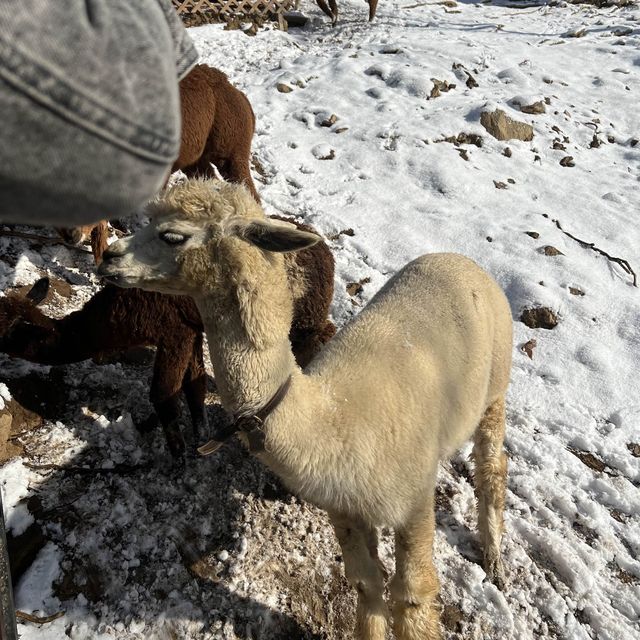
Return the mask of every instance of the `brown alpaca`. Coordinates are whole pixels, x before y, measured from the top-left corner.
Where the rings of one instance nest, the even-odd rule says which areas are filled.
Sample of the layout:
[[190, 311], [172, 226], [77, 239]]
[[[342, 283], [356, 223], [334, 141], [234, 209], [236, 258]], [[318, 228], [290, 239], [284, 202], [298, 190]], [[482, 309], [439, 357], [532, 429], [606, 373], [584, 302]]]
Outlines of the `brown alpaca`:
[[[245, 95], [231, 84], [224, 72], [206, 65], [196, 65], [179, 84], [182, 125], [180, 152], [170, 171], [182, 170], [188, 177], [203, 176], [216, 178], [211, 162], [215, 165], [220, 173], [227, 181], [244, 183], [256, 200], [260, 202], [250, 171], [251, 143], [255, 126], [255, 117], [251, 106]], [[91, 245], [96, 264], [101, 264], [103, 254], [108, 245], [108, 227], [105, 220], [95, 225], [58, 230], [61, 236], [68, 242], [79, 244], [91, 236]]]
[[250, 171], [251, 143], [255, 127], [255, 117], [251, 106], [245, 95], [231, 84], [224, 72], [206, 65], [197, 65], [180, 83], [181, 114], [183, 125], [180, 151], [171, 171], [180, 169], [189, 177], [201, 176], [216, 178], [211, 163], [215, 165], [226, 181], [245, 183], [255, 199], [260, 202]]
[[[53, 319], [43, 314], [35, 305], [46, 297], [48, 282], [44, 279], [37, 283], [25, 298], [11, 295], [0, 299], [0, 352], [43, 364], [56, 365], [103, 357], [137, 346], [157, 346], [150, 392], [151, 401], [164, 431], [169, 449], [174, 456], [181, 456], [185, 447], [179, 424], [181, 391], [183, 391], [190, 411], [196, 445], [201, 436], [206, 437], [207, 420], [204, 405], [206, 386], [202, 338], [203, 326], [197, 308], [191, 298], [108, 286], [96, 293], [82, 308], [60, 319]], [[288, 264], [292, 289], [297, 294], [290, 338], [298, 363], [304, 367], [336, 331], [327, 317], [333, 293], [334, 263], [330, 250], [323, 242], [297, 254]], [[305, 225], [296, 223], [302, 230], [311, 230]]]
[[[331, 18], [333, 26], [336, 24], [338, 17], [338, 9], [336, 0], [328, 0], [330, 6], [327, 6], [326, 0], [316, 0], [319, 7], [327, 16]], [[369, 22], [374, 19], [377, 7], [378, 0], [365, 0], [369, 5]]]
[[107, 221], [101, 221], [95, 225], [90, 225], [67, 228], [58, 228], [56, 229], [60, 236], [67, 242], [71, 244], [79, 245], [89, 239], [95, 262], [98, 266], [102, 261], [102, 255], [108, 246], [109, 230]]

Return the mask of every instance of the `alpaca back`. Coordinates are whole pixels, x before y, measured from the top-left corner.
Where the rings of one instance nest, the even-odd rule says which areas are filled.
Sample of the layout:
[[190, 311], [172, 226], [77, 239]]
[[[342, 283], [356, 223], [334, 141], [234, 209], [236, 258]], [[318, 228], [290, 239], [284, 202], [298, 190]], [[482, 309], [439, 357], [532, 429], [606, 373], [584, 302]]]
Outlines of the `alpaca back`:
[[[378, 416], [384, 446], [399, 446], [388, 437], [403, 439], [406, 455], [438, 443], [437, 457], [448, 455], [470, 437], [485, 409], [505, 392], [509, 379], [511, 360], [511, 313], [507, 300], [498, 285], [471, 260], [456, 254], [431, 254], [412, 261], [385, 285], [358, 316], [333, 338], [306, 370], [312, 376], [327, 376], [343, 392], [351, 423], [358, 422], [357, 415]], [[421, 425], [403, 424], [404, 416], [423, 416]], [[399, 435], [390, 433], [386, 420], [399, 429]], [[375, 422], [366, 426], [368, 436], [378, 428]]]

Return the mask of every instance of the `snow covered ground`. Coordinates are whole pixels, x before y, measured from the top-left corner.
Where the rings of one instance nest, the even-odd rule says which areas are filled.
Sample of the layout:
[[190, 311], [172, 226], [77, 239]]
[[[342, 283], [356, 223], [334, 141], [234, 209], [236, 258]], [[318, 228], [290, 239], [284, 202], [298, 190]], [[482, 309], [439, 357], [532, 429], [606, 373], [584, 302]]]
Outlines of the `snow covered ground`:
[[[337, 265], [334, 321], [343, 326], [397, 269], [421, 253], [459, 251], [480, 262], [503, 286], [513, 309], [515, 336], [506, 446], [510, 458], [504, 553], [510, 583], [502, 593], [485, 581], [474, 531], [475, 514], [468, 447], [440, 469], [435, 560], [442, 583], [443, 620], [447, 638], [631, 640], [640, 636], [640, 291], [620, 265], [564, 234], [561, 229], [640, 270], [640, 41], [640, 8], [509, 2], [380, 2], [376, 22], [367, 24], [365, 3], [339, 0], [341, 19], [334, 29], [309, 1], [301, 8], [313, 18], [305, 29], [261, 30], [254, 38], [213, 25], [190, 29], [204, 62], [221, 68], [250, 99], [257, 117], [254, 175], [267, 212], [298, 216], [330, 238]], [[50, 541], [16, 590], [18, 608], [46, 615], [65, 610], [65, 616], [46, 625], [20, 624], [21, 638], [82, 639], [347, 638], [353, 614], [353, 596], [344, 579], [338, 549], [324, 514], [291, 496], [237, 445], [226, 447], [213, 459], [191, 461], [185, 471], [169, 470], [159, 434], [143, 440], [130, 425], [148, 410], [149, 365], [83, 363], [53, 370], [0, 357], [4, 399], [26, 373], [58, 400], [43, 426], [23, 437], [25, 455], [0, 469], [8, 526], [23, 529], [33, 516], [45, 523]], [[89, 261], [59, 246], [31, 252], [23, 241], [0, 239], [1, 288], [33, 282], [43, 270], [74, 283], [74, 294], [53, 312], [79, 307], [97, 286]], [[497, 141], [480, 124], [480, 112], [496, 108], [534, 127], [533, 141]], [[523, 309], [548, 306], [559, 318], [553, 330], [529, 328], [519, 320]], [[91, 466], [94, 473], [27, 468], [24, 463]], [[443, 141], [461, 134], [481, 135], [481, 146]], [[385, 561], [392, 572], [392, 536], [382, 531]], [[516, 104], [543, 102], [545, 113], [521, 113]], [[435, 79], [456, 86], [431, 99]], [[347, 284], [362, 283], [361, 292], [350, 295]], [[534, 339], [531, 358], [519, 347]]]

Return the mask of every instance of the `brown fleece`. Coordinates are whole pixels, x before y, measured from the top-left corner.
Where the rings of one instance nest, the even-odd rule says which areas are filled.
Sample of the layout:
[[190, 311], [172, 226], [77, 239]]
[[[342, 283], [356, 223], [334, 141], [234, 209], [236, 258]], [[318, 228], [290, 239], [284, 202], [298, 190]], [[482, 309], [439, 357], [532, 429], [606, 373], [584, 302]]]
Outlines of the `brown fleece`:
[[245, 95], [231, 84], [224, 72], [206, 65], [197, 65], [180, 83], [181, 112], [183, 127], [180, 151], [171, 171], [181, 169], [190, 177], [200, 176], [216, 177], [210, 165], [214, 164], [227, 181], [244, 183], [258, 202], [261, 202], [250, 174], [251, 143], [255, 127], [255, 117], [251, 106]]

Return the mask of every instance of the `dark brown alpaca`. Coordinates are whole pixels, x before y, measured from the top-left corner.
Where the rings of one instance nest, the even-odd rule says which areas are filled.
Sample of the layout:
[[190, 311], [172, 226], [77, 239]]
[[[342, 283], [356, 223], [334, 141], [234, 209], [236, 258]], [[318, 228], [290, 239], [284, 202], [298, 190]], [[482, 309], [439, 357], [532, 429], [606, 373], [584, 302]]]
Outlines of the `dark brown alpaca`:
[[[182, 125], [180, 152], [172, 167], [172, 173], [180, 169], [189, 177], [201, 176], [216, 178], [212, 163], [216, 166], [222, 177], [231, 182], [242, 182], [247, 186], [256, 200], [260, 202], [250, 171], [251, 143], [255, 127], [255, 117], [251, 106], [245, 95], [231, 84], [224, 72], [206, 65], [196, 65], [179, 84]], [[66, 241], [77, 244], [83, 243], [90, 235], [92, 249], [97, 265], [102, 261], [102, 255], [107, 248], [108, 228], [105, 220], [94, 226], [80, 227], [58, 230]]]
[[[60, 365], [110, 355], [137, 346], [157, 346], [150, 394], [152, 403], [164, 431], [169, 449], [174, 456], [180, 456], [184, 450], [184, 440], [179, 427], [180, 405], [180, 391], [184, 392], [191, 415], [196, 444], [207, 424], [204, 402], [206, 387], [206, 377], [203, 359], [203, 326], [195, 304], [190, 298], [108, 286], [97, 293], [80, 309], [61, 319], [53, 319], [43, 314], [35, 305], [45, 297], [48, 283], [39, 281], [25, 299], [14, 295], [0, 298], [0, 351], [12, 356], [43, 364]], [[327, 318], [333, 292], [334, 262], [326, 243], [322, 242], [306, 250], [293, 254], [288, 266], [290, 279], [296, 298], [294, 314], [290, 337], [298, 363], [304, 367], [335, 332], [335, 327]], [[297, 225], [306, 230], [313, 230], [305, 225]]]

